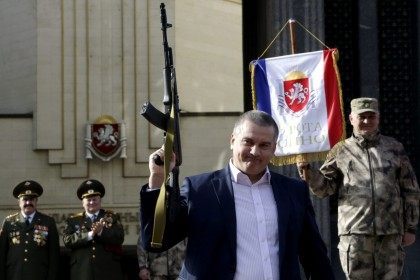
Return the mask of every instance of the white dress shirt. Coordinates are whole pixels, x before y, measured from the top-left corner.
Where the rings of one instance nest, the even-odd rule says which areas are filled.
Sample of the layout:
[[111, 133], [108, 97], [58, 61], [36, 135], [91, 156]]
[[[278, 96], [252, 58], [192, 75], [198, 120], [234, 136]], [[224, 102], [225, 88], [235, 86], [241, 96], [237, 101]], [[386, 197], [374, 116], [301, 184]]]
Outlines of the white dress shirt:
[[29, 215], [25, 215], [23, 212], [22, 215], [24, 218], [26, 222], [27, 219], [29, 223], [31, 223], [36, 212], [35, 210], [33, 213]]
[[97, 211], [97, 212], [93, 214], [89, 213], [86, 212], [86, 215], [91, 219], [92, 223], [96, 217], [97, 219], [97, 215], [98, 216], [100, 211]]
[[[97, 217], [100, 211], [97, 211], [97, 212], [93, 214], [89, 213], [86, 212], [86, 215], [90, 218], [92, 222], [94, 221], [95, 217]], [[94, 232], [90, 231], [89, 230], [87, 240], [89, 241], [93, 239], [93, 233]]]
[[278, 255], [279, 251], [278, 232], [277, 208], [270, 182], [270, 174], [267, 167], [266, 172], [258, 182], [252, 184], [248, 176], [236, 168], [230, 160], [230, 170], [232, 177], [236, 216], [237, 228], [237, 264], [235, 276], [235, 280], [259, 279], [270, 280], [275, 280], [279, 279], [279, 259]]

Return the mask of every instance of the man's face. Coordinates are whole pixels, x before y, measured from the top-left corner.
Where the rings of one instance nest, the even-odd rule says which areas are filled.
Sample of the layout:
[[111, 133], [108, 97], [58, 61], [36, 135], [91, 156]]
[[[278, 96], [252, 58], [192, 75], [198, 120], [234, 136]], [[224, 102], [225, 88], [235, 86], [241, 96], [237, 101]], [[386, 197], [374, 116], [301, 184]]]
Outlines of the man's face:
[[86, 212], [90, 214], [94, 214], [95, 213], [101, 209], [101, 197], [98, 195], [94, 195], [96, 196], [91, 196], [83, 198], [82, 203], [83, 201], [83, 206]]
[[29, 196], [21, 196], [18, 201], [19, 201], [19, 206], [22, 212], [26, 215], [30, 215], [37, 210], [37, 197]]
[[271, 159], [274, 155], [276, 144], [274, 137], [275, 133], [273, 127], [258, 126], [250, 121], [246, 120], [242, 125], [240, 130], [235, 135], [235, 131], [231, 136], [231, 148], [233, 152], [233, 164], [240, 170], [248, 176], [253, 183], [259, 180], [264, 173], [267, 166]]
[[351, 124], [353, 127], [353, 131], [357, 134], [363, 136], [367, 136], [375, 134], [378, 130], [379, 122], [379, 114], [378, 114], [374, 112], [365, 112], [363, 113], [357, 114], [351, 113], [350, 116], [350, 120]]

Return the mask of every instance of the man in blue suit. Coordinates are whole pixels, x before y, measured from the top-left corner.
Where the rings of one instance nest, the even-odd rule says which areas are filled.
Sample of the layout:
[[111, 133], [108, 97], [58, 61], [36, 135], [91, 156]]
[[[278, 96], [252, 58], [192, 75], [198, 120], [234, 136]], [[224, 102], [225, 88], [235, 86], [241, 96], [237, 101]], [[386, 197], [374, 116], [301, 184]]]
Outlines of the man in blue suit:
[[158, 189], [163, 183], [163, 167], [155, 164], [153, 158], [156, 154], [163, 158], [164, 152], [162, 148], [151, 155], [149, 163], [150, 172], [149, 183], [142, 187], [140, 194], [141, 204], [140, 211], [144, 248], [149, 251], [160, 252], [166, 250], [186, 237], [188, 238], [185, 261], [179, 279], [237, 279], [241, 280], [252, 279], [280, 279], [284, 280], [300, 279], [299, 261], [308, 279], [334, 279], [326, 248], [317, 228], [307, 186], [304, 182], [292, 179], [269, 171], [268, 165], [275, 152], [278, 128], [271, 116], [263, 112], [254, 110], [244, 113], [235, 124], [230, 142], [232, 157], [225, 169], [186, 178], [182, 187], [177, 215], [173, 221], [167, 221], [161, 249], [150, 247], [154, 218], [154, 211], [158, 195]]

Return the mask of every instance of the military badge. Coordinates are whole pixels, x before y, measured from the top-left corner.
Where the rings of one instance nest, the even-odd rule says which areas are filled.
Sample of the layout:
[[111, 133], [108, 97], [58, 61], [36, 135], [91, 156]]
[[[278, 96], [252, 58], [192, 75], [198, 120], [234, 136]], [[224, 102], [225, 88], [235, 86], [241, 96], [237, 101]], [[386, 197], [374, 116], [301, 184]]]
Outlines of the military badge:
[[105, 228], [110, 228], [112, 226], [113, 222], [113, 218], [111, 214], [105, 214], [105, 216], [104, 217], [100, 219], [100, 221]]
[[96, 156], [104, 161], [109, 161], [120, 153], [120, 158], [126, 158], [126, 146], [125, 127], [124, 123], [118, 123], [112, 116], [104, 115], [98, 118], [92, 123], [87, 125], [85, 142], [86, 150], [86, 159], [92, 159], [92, 153]]
[[82, 233], [86, 233], [91, 230], [84, 225], [85, 224], [79, 225], [80, 224], [75, 224], [73, 227], [74, 231], [71, 232], [73, 232], [77, 235], [81, 235]]
[[44, 246], [46, 243], [48, 235], [48, 228], [47, 226], [35, 225], [34, 228], [34, 232], [33, 239], [38, 246]]
[[80, 234], [81, 230], [80, 226], [77, 224], [74, 226], [75, 232], [76, 234]]
[[16, 245], [20, 244], [20, 232], [18, 231], [12, 231], [14, 232], [10, 232], [9, 236], [12, 242], [12, 244]]

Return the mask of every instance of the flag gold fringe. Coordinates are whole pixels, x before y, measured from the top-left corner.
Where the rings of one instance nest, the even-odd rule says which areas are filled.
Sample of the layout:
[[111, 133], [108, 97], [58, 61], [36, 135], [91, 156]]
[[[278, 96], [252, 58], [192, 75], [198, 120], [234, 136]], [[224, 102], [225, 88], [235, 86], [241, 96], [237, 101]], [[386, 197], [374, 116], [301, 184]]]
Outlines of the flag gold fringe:
[[294, 164], [298, 162], [309, 162], [320, 161], [324, 161], [328, 153], [328, 151], [323, 152], [309, 153], [291, 155], [287, 156], [281, 156], [273, 157], [271, 161], [272, 164], [277, 166]]
[[253, 109], [256, 109], [257, 107], [256, 95], [255, 84], [255, 65], [253, 61], [249, 64], [249, 69], [251, 73], [251, 87], [252, 101]]
[[340, 108], [342, 116], [342, 135], [340, 139], [340, 141], [344, 140], [346, 137], [346, 129], [345, 125], [346, 123], [345, 121], [343, 100], [342, 87], [340, 75], [338, 67], [337, 62], [339, 59], [339, 54], [338, 49], [335, 49], [332, 54], [334, 71], [336, 75], [336, 79], [338, 83], [339, 96], [340, 100]]

